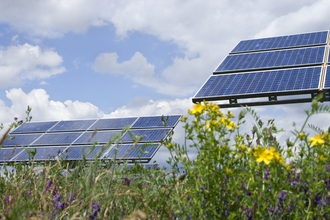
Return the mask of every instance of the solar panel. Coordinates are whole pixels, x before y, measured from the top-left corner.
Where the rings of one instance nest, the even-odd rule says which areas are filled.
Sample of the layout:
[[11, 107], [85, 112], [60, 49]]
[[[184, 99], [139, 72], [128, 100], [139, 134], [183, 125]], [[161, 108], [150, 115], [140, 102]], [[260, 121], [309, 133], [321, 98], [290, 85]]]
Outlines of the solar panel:
[[234, 72], [251, 70], [256, 69], [267, 69], [280, 68], [300, 66], [313, 65], [318, 64], [322, 64], [325, 50], [325, 47], [315, 47], [294, 49], [286, 50], [272, 51], [253, 53], [239, 54], [231, 55], [227, 56], [223, 62], [217, 68], [214, 73], [230, 72]]
[[[87, 160], [88, 159], [94, 159], [97, 154], [98, 153], [99, 153], [98, 157], [102, 156], [101, 155], [103, 146], [97, 144], [91, 152], [89, 152], [92, 146], [88, 145], [90, 146], [70, 146], [60, 157], [60, 159], [74, 160], [78, 160], [83, 158], [83, 154], [85, 154]], [[105, 152], [108, 148], [103, 151]]]
[[137, 117], [132, 117], [128, 118], [114, 118], [104, 119], [100, 119], [87, 130], [94, 130], [97, 128], [98, 130], [113, 129], [122, 129], [127, 126], [130, 126], [136, 121]]
[[259, 39], [247, 40], [242, 41], [230, 52], [233, 53], [255, 51], [275, 49], [285, 48], [298, 47], [306, 46], [319, 45], [326, 44], [327, 42], [328, 31], [324, 31], [320, 32], [310, 33], [285, 36], [275, 37]]
[[99, 131], [95, 132], [91, 131], [86, 132], [73, 143], [76, 144], [92, 144], [96, 141], [99, 143], [105, 143], [109, 142], [110, 139], [114, 138], [116, 134], [120, 134], [122, 132], [119, 130], [111, 130], [107, 131]]
[[50, 122], [29, 122], [25, 123], [18, 127], [13, 131], [12, 130], [11, 134], [19, 133], [22, 133], [45, 132], [47, 131], [57, 123], [59, 122], [57, 121], [54, 121]]
[[[161, 142], [165, 137], [177, 124], [181, 115], [173, 115], [168, 117], [166, 125], [168, 129], [160, 129], [163, 127], [162, 116], [140, 117], [113, 118], [103, 119], [74, 120], [66, 121], [40, 122], [28, 122], [15, 129], [8, 137], [3, 144], [4, 150], [0, 150], [0, 154], [5, 152], [8, 157], [9, 152], [11, 153], [13, 146], [25, 146], [29, 149], [36, 149], [35, 161], [46, 161], [47, 159], [54, 158], [58, 155], [62, 158], [68, 158], [68, 160], [77, 160], [82, 159], [82, 152], [87, 153], [96, 140], [100, 144], [106, 144], [117, 135], [123, 134], [122, 139], [118, 141], [121, 144], [134, 142], [129, 135], [121, 130], [127, 126], [132, 127], [132, 133], [143, 136], [142, 142]], [[20, 154], [17, 154], [16, 161], [29, 161], [29, 153], [21, 148], [17, 148], [16, 151], [20, 150]], [[97, 145], [93, 151], [87, 157], [87, 159], [94, 159], [95, 156], [102, 151], [102, 145]], [[152, 156], [158, 148], [151, 147], [148, 151], [143, 152], [143, 157], [148, 158]], [[135, 154], [131, 155], [129, 159], [136, 158]], [[109, 146], [104, 153], [110, 150]], [[0, 162], [4, 161], [0, 156]], [[99, 130], [95, 131], [96, 127]]]
[[20, 153], [23, 149], [24, 148], [1, 148], [0, 151], [0, 162], [8, 161], [13, 158]]
[[326, 73], [324, 81], [324, 88], [330, 88], [330, 68], [328, 65], [326, 68]]
[[[160, 127], [164, 127], [165, 124], [167, 128], [168, 127], [174, 127], [178, 121], [180, 119], [181, 115], [171, 115], [173, 116], [168, 116], [168, 119], [166, 116], [155, 116], [141, 117], [136, 121], [132, 127], [133, 128], [145, 128]], [[165, 119], [167, 118], [167, 120]]]
[[94, 120], [83, 120], [65, 121], [61, 121], [55, 126], [50, 130], [51, 132], [58, 131], [83, 131], [89, 128], [96, 120], [97, 119], [92, 119]]
[[40, 137], [43, 134], [16, 134], [14, 135], [8, 135], [8, 136], [5, 141], [4, 140], [3, 146], [7, 147], [12, 146], [28, 146], [33, 143], [36, 139]]
[[[142, 139], [141, 137], [140, 142], [159, 142], [164, 140], [167, 135], [171, 130], [172, 129], [166, 128], [162, 129], [148, 129], [132, 130], [132, 135], [137, 136], [142, 136]], [[127, 132], [122, 139], [122, 142], [126, 142], [125, 143], [129, 142], [133, 142], [133, 141], [129, 133]]]
[[158, 149], [160, 145], [161, 144], [137, 144], [133, 149], [133, 144], [121, 144], [123, 145], [118, 145], [113, 147], [110, 151], [105, 154], [103, 158], [112, 159], [116, 158], [119, 159], [142, 159], [151, 158]]
[[280, 92], [292, 90], [292, 91], [314, 89], [319, 89], [319, 83], [322, 67], [310, 67], [308, 68], [300, 68], [253, 72], [232, 74], [212, 75], [196, 95], [195, 98], [201, 98], [221, 96], [236, 95], [251, 94], [273, 92]]
[[64, 132], [60, 133], [47, 133], [42, 136], [36, 141], [31, 145], [69, 145], [81, 135], [82, 135], [82, 132]]
[[[31, 150], [36, 150], [36, 154], [34, 156], [34, 160], [37, 161], [54, 160], [56, 156], [60, 155], [67, 147], [67, 146], [63, 147], [29, 147], [26, 149]], [[25, 149], [13, 160], [18, 161], [28, 161], [30, 156], [28, 152]]]

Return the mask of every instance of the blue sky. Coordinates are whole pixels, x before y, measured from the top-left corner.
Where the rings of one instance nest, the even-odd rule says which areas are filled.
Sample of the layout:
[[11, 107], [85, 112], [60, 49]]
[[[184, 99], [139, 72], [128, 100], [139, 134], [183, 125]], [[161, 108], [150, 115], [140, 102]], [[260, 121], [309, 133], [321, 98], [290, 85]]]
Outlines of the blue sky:
[[[14, 117], [24, 118], [24, 113], [28, 105], [32, 107], [33, 121], [150, 115], [171, 114], [187, 114], [187, 109], [192, 107], [191, 98], [197, 91], [216, 67], [235, 46], [240, 40], [326, 30], [330, 30], [328, 7], [330, 2], [326, 0], [273, 0], [263, 1], [259, 0], [175, 1], [103, 1], [99, 0], [91, 1], [46, 1], [0, 0], [0, 122], [8, 125]], [[296, 104], [294, 105], [260, 107], [256, 108], [265, 119], [275, 118], [279, 127], [288, 127], [293, 121], [301, 122], [305, 114], [303, 110], [309, 108], [309, 104]], [[328, 116], [315, 117], [315, 122], [322, 126], [327, 125], [324, 121]], [[175, 141], [183, 141], [183, 131], [178, 128]], [[166, 150], [162, 149], [155, 158], [165, 158]], [[289, 134], [282, 134], [282, 140]], [[238, 109], [231, 109], [237, 113]]]

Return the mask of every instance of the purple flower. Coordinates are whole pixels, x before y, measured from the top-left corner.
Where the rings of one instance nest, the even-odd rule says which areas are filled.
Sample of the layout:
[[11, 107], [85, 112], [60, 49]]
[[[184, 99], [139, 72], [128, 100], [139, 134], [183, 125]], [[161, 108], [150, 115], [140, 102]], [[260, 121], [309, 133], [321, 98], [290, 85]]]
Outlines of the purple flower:
[[26, 193], [26, 195], [30, 195], [31, 194], [31, 190], [27, 190]]
[[45, 192], [48, 191], [50, 187], [51, 187], [53, 183], [51, 179], [47, 186], [44, 192], [43, 193], [43, 194], [47, 193]]
[[93, 203], [93, 211], [94, 211], [92, 215], [90, 215], [91, 220], [92, 219], [95, 219], [98, 213], [99, 211], [100, 213], [100, 208], [99, 204], [95, 201]]
[[187, 198], [187, 202], [190, 201], [190, 198], [188, 194]]
[[71, 203], [76, 199], [76, 195], [75, 193], [72, 197], [71, 194], [72, 193], [69, 193], [70, 203]]
[[126, 177], [123, 182], [124, 185], [128, 185], [129, 187], [130, 183], [130, 180]]
[[19, 119], [16, 117], [13, 119], [16, 121]]
[[268, 167], [265, 171], [265, 174], [264, 179], [267, 180], [268, 180], [268, 176], [270, 175], [270, 171]]
[[330, 169], [330, 164], [327, 168], [327, 171], [326, 172], [328, 173]]
[[30, 116], [29, 119], [30, 121], [32, 118], [32, 116]]
[[22, 124], [23, 122], [23, 120], [21, 120], [17, 122], [19, 123], [17, 124]]

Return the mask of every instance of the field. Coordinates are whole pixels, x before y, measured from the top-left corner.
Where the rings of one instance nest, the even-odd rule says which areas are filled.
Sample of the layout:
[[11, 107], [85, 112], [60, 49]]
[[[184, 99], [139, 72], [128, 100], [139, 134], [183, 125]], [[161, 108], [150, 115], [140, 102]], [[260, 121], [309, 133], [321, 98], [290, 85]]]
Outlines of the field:
[[[304, 131], [311, 116], [320, 113], [330, 113], [330, 108], [317, 103], [321, 96], [313, 101], [311, 111], [306, 111], [306, 121], [300, 129], [291, 131], [295, 138], [293, 142], [287, 141], [286, 146], [280, 146], [276, 139], [276, 134], [281, 131], [275, 125], [273, 120], [263, 121], [251, 108], [244, 108], [237, 117], [230, 112], [222, 113], [217, 105], [206, 102], [197, 105], [187, 112], [195, 118], [190, 122], [185, 116], [181, 119], [188, 145], [174, 143], [170, 137], [162, 144], [169, 149], [171, 156], [167, 162], [173, 170], [167, 171], [156, 164], [151, 168], [145, 168], [141, 164], [137, 164], [128, 170], [120, 157], [108, 162], [96, 160], [86, 166], [85, 159], [73, 165], [65, 160], [50, 161], [44, 164], [34, 163], [32, 151], [30, 163], [26, 164], [10, 164], [13, 169], [4, 164], [5, 173], [0, 179], [0, 213], [1, 219], [204, 219], [329, 219], [330, 209], [330, 128], [326, 131], [312, 125], [308, 126], [318, 133], [311, 137]], [[244, 122], [245, 114], [251, 114], [255, 121], [250, 134], [240, 134], [239, 129]], [[191, 159], [188, 154], [189, 148], [196, 148], [198, 152], [197, 158]], [[18, 126], [18, 122], [14, 121], [13, 126]], [[110, 139], [109, 144], [116, 141]], [[183, 174], [179, 170], [186, 170]]]

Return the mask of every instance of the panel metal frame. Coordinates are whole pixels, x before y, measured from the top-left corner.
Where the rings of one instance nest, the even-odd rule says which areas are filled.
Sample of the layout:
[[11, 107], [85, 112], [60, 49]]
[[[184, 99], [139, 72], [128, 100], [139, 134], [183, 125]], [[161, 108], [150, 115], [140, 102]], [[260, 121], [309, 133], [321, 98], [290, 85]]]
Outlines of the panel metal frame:
[[[238, 54], [250, 53], [259, 52], [273, 51], [287, 49], [295, 49], [305, 47], [303, 48], [319, 46], [323, 46], [327, 44], [327, 42], [323, 43], [306, 45], [303, 45], [287, 47], [273, 48], [257, 50], [252, 50], [244, 51], [232, 52], [232, 50], [229, 54], [231, 55]], [[329, 31], [316, 31], [318, 32], [303, 33], [300, 35], [305, 34], [311, 34], [316, 33], [327, 32], [327, 39], [329, 36]], [[242, 40], [243, 41], [254, 40], [263, 39], [267, 39], [265, 38], [258, 38], [254, 39], [250, 39]], [[276, 36], [279, 37], [284, 37], [295, 36], [293, 35], [284, 35], [280, 36]], [[235, 45], [235, 46], [233, 50], [238, 46], [241, 41]], [[277, 38], [275, 37], [268, 37], [271, 38]], [[301, 34], [296, 34], [299, 35]]]
[[[323, 60], [322, 62], [318, 63], [303, 64], [299, 64], [284, 66], [279, 66], [265, 67], [249, 69], [243, 69], [229, 70], [217, 71], [218, 68], [228, 56], [222, 60], [222, 61], [216, 68], [213, 72], [213, 75], [225, 74], [230, 73], [240, 73], [256, 71], [262, 71], [278, 69], [300, 68], [307, 67], [315, 66], [319, 66], [323, 65], [324, 61], [324, 59]], [[324, 57], [325, 57], [327, 49], [327, 46], [323, 45], [324, 49], [323, 59]], [[292, 50], [303, 49], [306, 47], [301, 47], [303, 48], [285, 49], [286, 50]], [[264, 52], [258, 52], [260, 51], [251, 53], [251, 54], [262, 53], [266, 53]], [[267, 51], [265, 52], [269, 52], [271, 51]], [[247, 53], [246, 53], [244, 54], [249, 54]]]
[[[272, 49], [253, 51], [239, 52], [229, 53], [231, 55], [235, 55], [251, 53], [261, 53], [267, 51], [289, 50], [303, 48], [310, 48], [320, 46], [324, 46], [323, 62], [315, 64], [306, 64], [291, 66], [285, 66], [266, 68], [239, 70], [231, 70], [220, 72], [216, 72], [216, 71], [226, 58], [226, 56], [220, 63], [213, 72], [203, 84], [192, 99], [192, 103], [199, 103], [203, 101], [228, 101], [230, 104], [223, 103], [218, 105], [223, 108], [239, 107], [244, 106], [253, 106], [272, 105], [287, 104], [300, 103], [311, 102], [318, 94], [322, 93], [324, 95], [320, 102], [326, 101], [330, 101], [330, 88], [324, 88], [325, 83], [326, 71], [326, 65], [330, 63], [330, 31], [327, 31], [327, 40], [326, 44], [305, 46], [305, 45], [289, 48], [284, 48]], [[290, 90], [258, 93], [244, 94], [239, 94], [219, 96], [197, 97], [196, 96], [201, 90], [213, 75], [243, 73], [263, 71], [271, 71], [275, 70], [288, 69], [310, 67], [318, 67], [322, 67], [319, 82], [319, 87], [316, 89]], [[279, 100], [277, 99], [282, 96], [290, 96], [290, 98], [285, 100]], [[245, 99], [248, 98], [253, 100], [246, 102], [238, 102], [239, 99]], [[300, 98], [296, 95], [310, 95], [310, 98]], [[268, 101], [262, 101], [256, 100], [260, 98], [268, 98]], [[311, 33], [317, 33], [316, 31]]]

